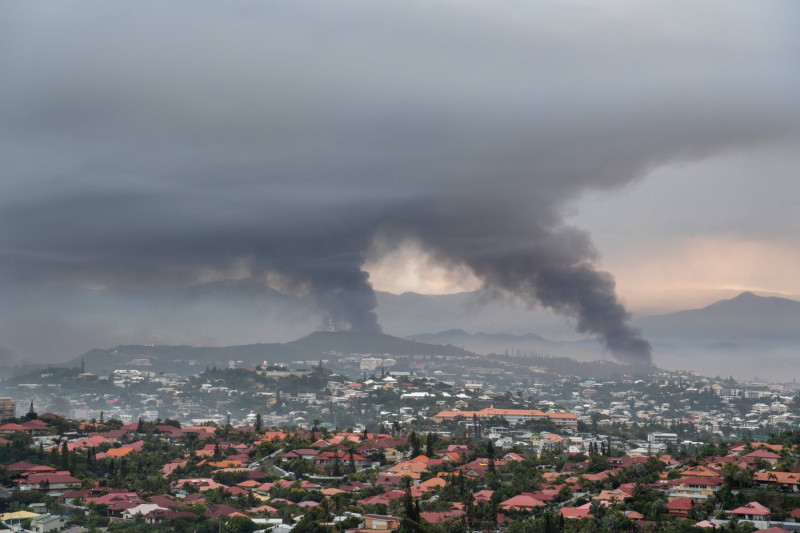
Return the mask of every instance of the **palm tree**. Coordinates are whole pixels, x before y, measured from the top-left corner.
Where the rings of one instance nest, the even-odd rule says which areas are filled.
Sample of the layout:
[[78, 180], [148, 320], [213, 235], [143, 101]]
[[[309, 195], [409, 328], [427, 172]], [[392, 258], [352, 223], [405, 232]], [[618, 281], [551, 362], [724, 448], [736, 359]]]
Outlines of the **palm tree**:
[[652, 511], [653, 517], [657, 522], [660, 522], [663, 515], [667, 510], [666, 506], [666, 502], [662, 499], [658, 499], [653, 502], [651, 507]]
[[352, 474], [356, 472], [356, 468], [354, 456], [355, 451], [357, 447], [357, 444], [349, 440], [344, 443], [348, 451], [349, 457], [349, 465], [350, 473]]
[[[342, 493], [337, 493], [332, 496], [331, 500], [333, 504], [335, 513], [337, 517], [341, 516], [342, 511], [344, 506], [344, 497]], [[341, 531], [341, 518], [338, 524]]]
[[343, 493], [337, 493], [332, 496], [332, 503], [333, 501], [335, 511], [337, 515], [341, 514], [342, 510], [344, 506], [344, 497]]
[[321, 423], [321, 421], [319, 418], [315, 418], [312, 422], [313, 426], [312, 425], [312, 430], [311, 439], [312, 443], [317, 440], [316, 439], [316, 434]]
[[330, 520], [330, 512], [329, 503], [327, 498], [324, 498], [320, 504], [319, 507], [322, 513], [322, 518], [323, 522], [327, 524]]

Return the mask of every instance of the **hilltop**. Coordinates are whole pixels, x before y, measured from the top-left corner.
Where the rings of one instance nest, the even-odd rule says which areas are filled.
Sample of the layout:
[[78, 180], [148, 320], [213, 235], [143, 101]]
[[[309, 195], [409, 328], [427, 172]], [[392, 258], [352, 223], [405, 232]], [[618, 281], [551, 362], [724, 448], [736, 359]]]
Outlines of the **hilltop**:
[[320, 359], [330, 359], [338, 354], [345, 355], [356, 353], [360, 354], [417, 355], [444, 355], [453, 356], [470, 355], [468, 351], [459, 348], [411, 341], [384, 334], [349, 332], [317, 332], [288, 343], [267, 343], [220, 347], [208, 347], [149, 345], [122, 345], [109, 349], [94, 349], [66, 363], [62, 366], [79, 366], [83, 363], [86, 367], [94, 372], [110, 371], [119, 366], [136, 365], [143, 366], [150, 370], [182, 373], [198, 371], [207, 366], [227, 367], [230, 361], [236, 361], [237, 365], [254, 366], [268, 360], [271, 364], [305, 362], [311, 364]]
[[443, 345], [439, 343], [428, 343], [400, 338], [385, 334], [344, 331], [345, 332], [316, 332], [285, 345], [305, 352], [324, 353], [332, 352], [345, 353], [405, 355], [443, 355], [454, 356], [471, 355], [469, 351], [450, 345]]

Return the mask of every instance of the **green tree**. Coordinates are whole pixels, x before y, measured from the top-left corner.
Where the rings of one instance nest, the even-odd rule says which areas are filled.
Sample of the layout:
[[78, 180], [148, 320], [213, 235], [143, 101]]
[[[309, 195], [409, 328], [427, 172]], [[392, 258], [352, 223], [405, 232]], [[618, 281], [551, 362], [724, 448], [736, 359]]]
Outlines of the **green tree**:
[[435, 449], [437, 442], [438, 438], [436, 434], [432, 432], [429, 432], [426, 438], [426, 456], [432, 459], [435, 455]]
[[61, 455], [61, 470], [65, 471], [69, 470], [69, 453], [67, 440], [64, 440], [62, 444]]
[[421, 452], [421, 448], [419, 440], [415, 431], [412, 431], [408, 438], [408, 444], [411, 449], [411, 456], [415, 457], [419, 456]]
[[258, 526], [250, 519], [243, 516], [237, 515], [228, 519], [223, 528], [223, 531], [227, 533], [251, 533], [257, 530]]

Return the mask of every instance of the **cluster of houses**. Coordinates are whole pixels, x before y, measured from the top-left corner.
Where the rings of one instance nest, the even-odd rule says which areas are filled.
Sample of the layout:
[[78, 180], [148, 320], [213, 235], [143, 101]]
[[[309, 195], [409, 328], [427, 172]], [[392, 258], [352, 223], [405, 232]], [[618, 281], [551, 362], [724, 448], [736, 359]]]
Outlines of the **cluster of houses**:
[[[85, 512], [101, 507], [111, 520], [137, 520], [156, 525], [183, 517], [196, 517], [198, 512], [211, 519], [226, 519], [238, 515], [287, 533], [308, 512], [321, 506], [332, 508], [347, 503], [332, 520], [357, 521], [359, 530], [396, 529], [403, 518], [386, 512], [399, 509], [406, 496], [425, 502], [439, 499], [443, 491], [459, 477], [473, 481], [478, 488], [472, 496], [476, 505], [496, 503], [498, 527], [521, 516], [534, 515], [544, 509], [556, 511], [565, 519], [591, 519], [597, 508], [617, 509], [636, 524], [647, 525], [646, 517], [628, 506], [637, 484], [630, 482], [612, 488], [602, 483], [622, 471], [653, 460], [644, 456], [602, 457], [607, 470], [589, 472], [591, 459], [569, 461], [558, 471], [545, 467], [538, 488], [496, 500], [493, 489], [482, 482], [490, 473], [507, 471], [527, 459], [524, 452], [501, 450], [492, 457], [477, 457], [475, 442], [454, 442], [441, 438], [433, 449], [413, 455], [409, 435], [342, 432], [317, 434], [314, 430], [256, 430], [252, 427], [230, 428], [230, 434], [222, 437], [218, 427], [206, 426], [179, 428], [173, 425], [149, 426], [145, 435], [138, 424], [124, 425], [118, 429], [98, 429], [84, 423], [84, 434], [51, 445], [58, 449], [65, 447], [71, 453], [85, 454], [97, 448], [105, 450], [94, 455], [96, 461], [112, 461], [145, 453], [147, 439], [158, 439], [184, 445], [188, 434], [200, 445], [190, 451], [176, 446], [174, 457], [160, 466], [160, 474], [170, 482], [166, 493], [144, 496], [129, 489], [104, 487], [100, 479], [81, 479], [72, 472], [29, 460], [4, 465], [15, 481], [6, 491], [34, 491], [56, 497], [65, 510]], [[696, 517], [695, 509], [724, 489], [727, 464], [750, 474], [749, 484], [769, 491], [800, 492], [800, 473], [781, 465], [787, 456], [795, 457], [796, 450], [772, 444], [756, 442], [731, 446], [727, 455], [706, 457], [697, 463], [684, 463], [665, 453], [657, 457], [665, 470], [650, 487], [664, 493], [666, 515], [690, 521]], [[773, 528], [773, 510], [756, 500], [724, 511], [725, 519], [712, 516], [692, 522], [699, 527], [716, 527], [733, 517]], [[37, 531], [50, 531], [63, 525], [65, 517], [31, 509], [0, 516], [11, 527], [26, 521]], [[433, 524], [465, 520], [469, 511], [461, 501], [452, 501], [444, 508], [419, 513], [421, 518]], [[488, 409], [455, 414], [466, 419], [503, 417], [523, 421], [528, 417], [548, 417], [548, 413], [530, 410]], [[13, 424], [13, 431], [40, 435], [50, 430], [47, 414], [32, 423]], [[782, 513], [781, 526], [800, 519], [800, 509]], [[312, 468], [305, 478], [290, 472], [300, 462]], [[226, 484], [219, 473], [236, 473], [238, 482]], [[266, 457], [258, 454], [262, 443], [278, 450]], [[190, 466], [210, 473], [200, 477], [185, 474]], [[455, 412], [439, 412], [443, 420]], [[559, 419], [574, 421], [574, 416]]]
[[[282, 394], [283, 400], [296, 402], [304, 410], [263, 416], [264, 426], [280, 422], [289, 429], [254, 430], [262, 415], [251, 413], [221, 435], [226, 419], [218, 417], [219, 425], [204, 425], [198, 396], [219, 396], [224, 403], [233, 391], [218, 383], [202, 383], [189, 394], [176, 382], [168, 387], [154, 378], [147, 382], [159, 386], [153, 404], [170, 394], [190, 425], [149, 424], [146, 433], [136, 421], [111, 429], [99, 423], [82, 422], [76, 434], [57, 434], [51, 423], [55, 415], [48, 413], [35, 420], [0, 425], [0, 445], [8, 446], [22, 433], [47, 453], [51, 448], [110, 462], [145, 454], [148, 439], [159, 439], [173, 445], [173, 457], [158, 468], [170, 489], [163, 494], [144, 496], [128, 489], [103, 486], [107, 480], [78, 477], [75, 472], [28, 458], [5, 465], [15, 482], [4, 490], [36, 491], [56, 497], [67, 510], [87, 511], [101, 506], [112, 520], [142, 519], [153, 525], [201, 513], [208, 518], [243, 516], [284, 533], [312, 510], [346, 500], [345, 508], [330, 520], [357, 522], [360, 529], [395, 529], [399, 526], [401, 502], [409, 495], [416, 501], [438, 501], [457, 475], [475, 482], [474, 503], [497, 505], [498, 527], [521, 516], [535, 515], [546, 509], [575, 520], [591, 518], [599, 506], [620, 511], [629, 519], [645, 526], [649, 519], [628, 505], [636, 486], [631, 482], [609, 487], [609, 478], [657, 456], [666, 470], [650, 487], [663, 493], [666, 515], [713, 528], [734, 517], [771, 528], [776, 510], [781, 523], [800, 519], [800, 511], [771, 509], [756, 500], [697, 520], [699, 508], [731, 484], [725, 473], [734, 467], [747, 474], [745, 481], [750, 489], [789, 493], [800, 492], [800, 472], [786, 457], [796, 457], [796, 450], [760, 442], [734, 444], [724, 456], [707, 457], [695, 464], [683, 463], [666, 450], [680, 450], [677, 432], [651, 432], [648, 442], [620, 442], [598, 437], [606, 426], [633, 423], [694, 423], [720, 435], [726, 423], [774, 420], [792, 421], [794, 406], [789, 396], [796, 389], [731, 389], [702, 378], [680, 380], [657, 378], [651, 382], [579, 380], [534, 387], [540, 409], [493, 407], [501, 395], [482, 390], [480, 383], [449, 390], [419, 390], [400, 374], [355, 382], [331, 380], [324, 391]], [[491, 471], [504, 472], [549, 449], [569, 456], [603, 454], [608, 469], [588, 472], [590, 460], [568, 460], [562, 469], [542, 464], [539, 487], [502, 498], [482, 482]], [[379, 433], [322, 430], [308, 423], [318, 409], [349, 408], [356, 400], [388, 391], [398, 395], [401, 406], [375, 406], [375, 415], [385, 420]], [[435, 448], [415, 453], [401, 426], [413, 423], [444, 436]], [[470, 510], [460, 501], [421, 512], [420, 517], [433, 524], [466, 520]], [[30, 509], [0, 518], [10, 526], [26, 522], [49, 531], [50, 513]], [[477, 457], [475, 442], [489, 437], [498, 451], [494, 457]], [[277, 393], [258, 391], [267, 406], [277, 406]], [[722, 402], [714, 409], [700, 408], [700, 400]], [[744, 413], [737, 405], [752, 399], [752, 411]], [[450, 438], [453, 427], [463, 429], [460, 439]], [[116, 398], [103, 399], [113, 413]], [[262, 444], [276, 450], [265, 456], [261, 451]], [[532, 430], [540, 422], [548, 431]], [[519, 400], [521, 408], [534, 402]], [[656, 394], [664, 390], [667, 401]], [[299, 498], [286, 497], [294, 490]]]

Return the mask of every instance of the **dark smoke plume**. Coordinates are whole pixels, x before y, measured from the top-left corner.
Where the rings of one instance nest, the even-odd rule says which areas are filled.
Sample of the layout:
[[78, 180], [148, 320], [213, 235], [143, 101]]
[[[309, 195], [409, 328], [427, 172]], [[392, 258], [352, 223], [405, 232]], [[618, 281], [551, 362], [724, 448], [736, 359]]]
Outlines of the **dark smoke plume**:
[[[633, 364], [652, 364], [651, 345], [627, 322], [631, 317], [616, 296], [614, 278], [608, 273], [597, 271], [591, 264], [596, 255], [587, 235], [573, 228], [548, 228], [550, 217], [542, 215], [544, 210], [537, 214], [531, 213], [512, 219], [502, 212], [473, 217], [468, 213], [456, 216], [454, 220], [441, 220], [436, 217], [429, 218], [418, 215], [413, 221], [407, 220], [403, 231], [394, 233], [398, 240], [410, 234], [446, 262], [455, 262], [467, 265], [484, 283], [487, 289], [498, 289], [525, 299], [531, 305], [538, 303], [560, 314], [575, 319], [577, 331], [599, 336], [609, 351], [621, 361]], [[518, 237], [513, 237], [514, 228], [522, 220], [537, 224], [526, 229], [520, 228]]]
[[616, 296], [614, 280], [608, 273], [598, 272], [589, 263], [569, 264], [543, 264], [534, 260], [530, 255], [522, 254], [518, 257], [502, 258], [477, 271], [484, 274], [488, 284], [522, 296], [530, 302], [537, 301], [560, 314], [575, 318], [577, 331], [600, 336], [608, 350], [621, 361], [633, 364], [652, 364], [651, 345], [642, 338], [639, 332], [627, 324], [630, 316]]
[[[312, 294], [315, 300], [334, 322], [336, 329], [349, 329], [355, 331], [374, 333], [381, 333], [381, 328], [378, 323], [378, 317], [374, 311], [377, 306], [376, 296], [368, 280], [368, 276], [365, 272], [352, 268], [342, 276], [334, 277], [322, 272], [320, 277], [314, 280], [315, 284], [315, 289]], [[321, 288], [317, 286], [321, 281], [325, 286]]]
[[[115, 342], [104, 328], [102, 307], [81, 310], [84, 321], [76, 325], [68, 295], [77, 288], [158, 291], [238, 279], [266, 285], [313, 303], [340, 328], [377, 332], [376, 299], [362, 265], [376, 237], [392, 245], [414, 238], [441, 262], [468, 266], [490, 288], [513, 293], [575, 319], [577, 330], [601, 337], [608, 349], [624, 362], [651, 362], [649, 345], [628, 324], [628, 314], [616, 296], [612, 276], [595, 270], [597, 256], [586, 233], [565, 226], [564, 209], [587, 191], [620, 189], [658, 166], [770, 142], [795, 143], [798, 131], [796, 48], [795, 13], [777, 15], [760, 3], [747, 18], [726, 17], [728, 2], [708, 12], [692, 3], [677, 9], [671, 3], [617, 11], [568, 3], [419, 2], [146, 2], [84, 2], [53, 7], [33, 2], [4, 2], [0, 8], [0, 251], [0, 342], [19, 357], [62, 357], [54, 346]], [[172, 316], [162, 324], [184, 342], [203, 341], [204, 329]], [[760, 41], [742, 59], [743, 34]], [[125, 335], [137, 335], [142, 324], [133, 323]]]

